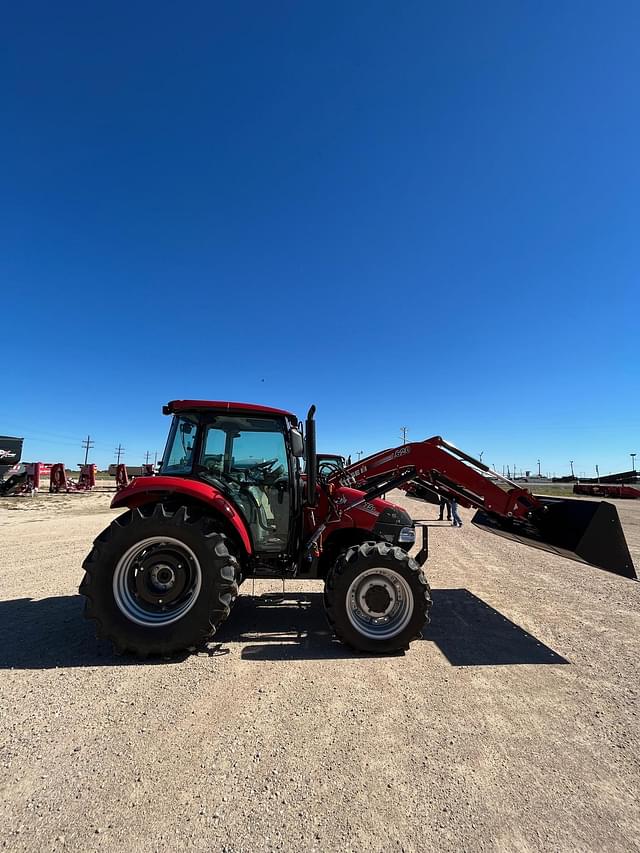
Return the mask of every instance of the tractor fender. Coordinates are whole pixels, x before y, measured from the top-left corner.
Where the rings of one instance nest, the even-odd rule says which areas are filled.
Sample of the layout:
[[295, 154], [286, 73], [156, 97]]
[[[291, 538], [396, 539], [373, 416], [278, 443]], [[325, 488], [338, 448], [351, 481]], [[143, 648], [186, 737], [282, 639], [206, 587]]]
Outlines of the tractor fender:
[[251, 541], [243, 518], [237, 510], [217, 488], [195, 480], [170, 476], [153, 476], [151, 477], [137, 477], [126, 487], [116, 494], [111, 503], [113, 509], [124, 507], [134, 508], [155, 500], [162, 495], [173, 497], [182, 495], [200, 503], [222, 515], [236, 531], [248, 555], [252, 553]]

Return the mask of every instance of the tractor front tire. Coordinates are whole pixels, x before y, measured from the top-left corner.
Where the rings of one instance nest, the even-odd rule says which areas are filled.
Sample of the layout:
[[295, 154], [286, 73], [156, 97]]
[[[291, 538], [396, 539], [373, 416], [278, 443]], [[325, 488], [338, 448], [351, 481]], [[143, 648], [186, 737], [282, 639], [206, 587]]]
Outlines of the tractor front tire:
[[420, 636], [421, 629], [428, 623], [431, 604], [430, 590], [426, 578], [417, 563], [401, 548], [378, 542], [366, 542], [358, 546], [353, 546], [340, 555], [328, 573], [325, 585], [325, 609], [328, 621], [338, 639], [355, 650], [383, 654], [408, 649], [410, 642]]
[[85, 617], [95, 621], [97, 636], [110, 640], [118, 653], [130, 652], [140, 656], [157, 655], [169, 656], [204, 644], [228, 616], [238, 592], [239, 566], [230, 542], [216, 521], [207, 516], [193, 515], [183, 506], [174, 511], [162, 504], [132, 509], [116, 519], [96, 539], [92, 550], [83, 563], [85, 574], [79, 590], [85, 598]]

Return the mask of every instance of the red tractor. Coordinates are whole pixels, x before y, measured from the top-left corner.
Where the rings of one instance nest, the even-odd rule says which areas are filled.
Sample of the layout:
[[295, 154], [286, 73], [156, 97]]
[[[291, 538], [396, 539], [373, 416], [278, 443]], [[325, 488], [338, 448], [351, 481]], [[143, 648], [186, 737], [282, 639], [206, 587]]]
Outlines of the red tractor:
[[[411, 482], [479, 509], [473, 522], [495, 532], [634, 579], [635, 573], [615, 508], [607, 503], [539, 498], [498, 475], [438, 437], [389, 449], [318, 477], [313, 406], [306, 420], [304, 440], [298, 417], [287, 411], [250, 404], [188, 400], [170, 402], [163, 411], [174, 416], [158, 477], [139, 477], [115, 496], [111, 507], [128, 509], [98, 536], [84, 564], [86, 572], [79, 591], [86, 597], [86, 616], [96, 621], [98, 634], [111, 640], [119, 651], [167, 655], [204, 644], [226, 618], [245, 578], [324, 580], [326, 617], [339, 640], [356, 649], [380, 654], [407, 648], [429, 619], [430, 590], [421, 568], [427, 556], [426, 540], [415, 561], [407, 555], [415, 540], [415, 525], [405, 510], [378, 496]], [[306, 474], [300, 474], [303, 455]]]

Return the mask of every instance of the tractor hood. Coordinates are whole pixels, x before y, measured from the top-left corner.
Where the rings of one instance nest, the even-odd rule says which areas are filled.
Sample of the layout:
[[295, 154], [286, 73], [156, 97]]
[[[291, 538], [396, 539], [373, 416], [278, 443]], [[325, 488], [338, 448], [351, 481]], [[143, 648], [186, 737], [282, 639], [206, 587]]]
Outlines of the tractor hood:
[[[410, 525], [412, 524], [411, 518], [403, 508], [384, 499], [380, 498], [374, 498], [355, 507], [360, 510], [374, 516], [384, 513], [390, 513]], [[334, 494], [333, 501], [339, 508], [352, 503], [365, 494], [364, 491], [355, 489], [348, 487], [339, 487]]]
[[342, 518], [345, 526], [353, 526], [362, 530], [369, 530], [375, 538], [403, 548], [408, 551], [415, 543], [415, 526], [409, 514], [401, 507], [379, 497], [358, 503], [364, 496], [366, 492], [348, 487], [339, 487], [333, 494], [332, 500], [337, 508], [344, 511]]

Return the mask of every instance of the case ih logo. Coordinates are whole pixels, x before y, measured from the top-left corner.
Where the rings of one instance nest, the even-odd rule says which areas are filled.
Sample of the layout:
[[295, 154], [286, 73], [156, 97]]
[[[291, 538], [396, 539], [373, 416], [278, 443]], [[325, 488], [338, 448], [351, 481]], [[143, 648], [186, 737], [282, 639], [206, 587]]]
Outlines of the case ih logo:
[[357, 477], [367, 471], [367, 465], [360, 467], [349, 473], [340, 478], [339, 481], [342, 486], [348, 486], [354, 483]]
[[2, 449], [0, 449], [0, 459], [12, 459], [16, 457], [17, 456], [16, 452]]

